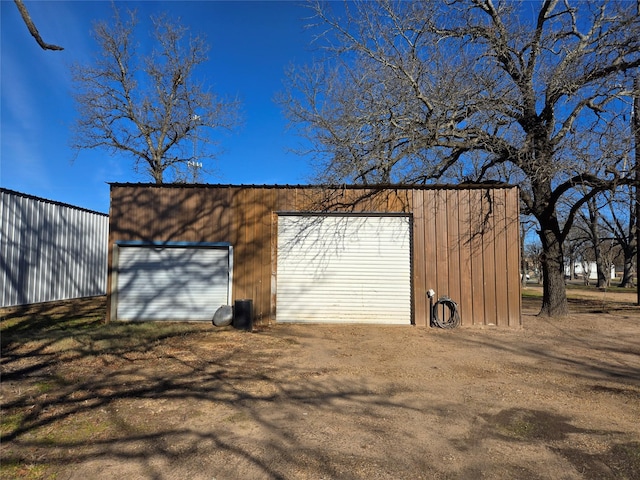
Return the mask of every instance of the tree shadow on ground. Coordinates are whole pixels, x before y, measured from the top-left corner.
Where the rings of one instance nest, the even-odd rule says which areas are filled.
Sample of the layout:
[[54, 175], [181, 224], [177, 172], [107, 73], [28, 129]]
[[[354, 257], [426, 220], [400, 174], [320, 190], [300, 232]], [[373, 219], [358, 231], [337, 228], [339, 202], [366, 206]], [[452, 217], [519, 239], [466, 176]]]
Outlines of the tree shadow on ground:
[[640, 442], [617, 443], [609, 446], [603, 451], [596, 453], [589, 453], [583, 448], [567, 446], [567, 441], [573, 436], [588, 435], [603, 438], [611, 435], [612, 431], [595, 430], [579, 428], [572, 424], [571, 418], [541, 410], [512, 408], [500, 411], [496, 414], [487, 414], [482, 416], [485, 422], [476, 435], [482, 438], [492, 437], [512, 442], [533, 443], [541, 442], [546, 445], [553, 451], [570, 462], [583, 478], [590, 480], [612, 478], [627, 479], [640, 478]]
[[[480, 413], [481, 423], [474, 424], [475, 413], [464, 402], [438, 397], [431, 384], [404, 384], [395, 378], [383, 378], [377, 383], [369, 382], [366, 375], [337, 375], [330, 363], [319, 357], [298, 365], [308, 343], [331, 337], [332, 330], [313, 328], [294, 330], [300, 336], [267, 328], [251, 333], [201, 324], [137, 323], [102, 324], [104, 308], [99, 302], [65, 312], [41, 310], [3, 320], [2, 394], [1, 456], [10, 476], [26, 465], [36, 465], [80, 479], [119, 475], [124, 478], [240, 478], [443, 478], [478, 478], [489, 470], [500, 478], [546, 478], [531, 465], [503, 456], [488, 467], [479, 460], [463, 460], [457, 470], [442, 453], [450, 451], [461, 459], [475, 452], [476, 458], [486, 457], [484, 450], [487, 439], [551, 449], [590, 478], [631, 478], [638, 473], [638, 444], [613, 431], [590, 431], [575, 427], [568, 417], [541, 409], [508, 408], [496, 413]], [[445, 349], [448, 342], [492, 352], [506, 352], [514, 357], [543, 358], [562, 370], [571, 359], [526, 343], [510, 344], [498, 335], [461, 335], [458, 331], [426, 336]], [[615, 437], [600, 454], [570, 444], [572, 436], [582, 434]], [[632, 397], [634, 392], [621, 375], [617, 384], [598, 382], [593, 388], [614, 389]], [[600, 365], [597, 378], [613, 373], [632, 376], [636, 370]], [[593, 374], [585, 356], [574, 360], [577, 370]], [[367, 330], [356, 330], [350, 341], [366, 341]], [[465, 433], [449, 436], [448, 425], [457, 424]], [[610, 470], [596, 477], [601, 462]], [[332, 348], [330, 340], [320, 348]]]
[[[378, 408], [407, 411], [413, 407], [394, 403], [391, 391], [373, 391], [364, 383], [332, 379], [328, 369], [290, 367], [284, 370], [272, 367], [273, 361], [297, 346], [295, 341], [199, 324], [103, 324], [95, 319], [103, 316], [89, 308], [58, 315], [44, 309], [30, 310], [22, 321], [15, 313], [3, 324], [3, 391], [2, 454], [5, 467], [31, 465], [63, 469], [68, 465], [101, 462], [134, 462], [129, 475], [164, 479], [168, 470], [177, 469], [187, 478], [199, 478], [199, 474], [189, 471], [188, 459], [203, 456], [214, 458], [224, 453], [230, 460], [226, 466], [216, 463], [221, 478], [243, 477], [288, 478], [286, 471], [312, 471], [316, 475], [338, 478], [363, 478], [349, 473], [357, 462], [362, 473], [374, 468], [368, 455], [346, 456], [341, 465], [313, 435], [307, 441], [304, 426], [307, 415], [348, 415], [352, 410], [366, 420], [359, 427], [373, 435], [378, 428], [373, 410]], [[385, 466], [395, 472], [408, 469], [398, 460]], [[296, 426], [292, 432], [279, 426], [283, 419]], [[255, 434], [241, 435], [244, 425]], [[86, 323], [77, 319], [86, 314]], [[100, 465], [92, 474], [100, 475]]]

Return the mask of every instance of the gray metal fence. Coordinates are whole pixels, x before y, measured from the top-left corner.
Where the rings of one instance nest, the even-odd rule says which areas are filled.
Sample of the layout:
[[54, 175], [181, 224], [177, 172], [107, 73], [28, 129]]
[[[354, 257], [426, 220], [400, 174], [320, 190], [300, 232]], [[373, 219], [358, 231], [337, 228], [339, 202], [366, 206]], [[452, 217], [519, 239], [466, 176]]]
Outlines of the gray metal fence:
[[108, 215], [0, 188], [0, 307], [28, 304], [106, 294], [108, 227]]

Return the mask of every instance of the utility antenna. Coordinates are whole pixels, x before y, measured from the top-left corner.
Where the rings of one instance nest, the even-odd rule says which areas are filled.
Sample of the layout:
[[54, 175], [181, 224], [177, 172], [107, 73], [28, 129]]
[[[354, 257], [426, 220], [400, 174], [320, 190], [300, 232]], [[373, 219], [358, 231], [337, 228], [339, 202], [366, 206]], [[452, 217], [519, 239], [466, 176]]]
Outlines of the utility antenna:
[[195, 113], [192, 118], [195, 124], [194, 130], [193, 143], [193, 160], [187, 162], [187, 165], [191, 172], [191, 182], [196, 183], [199, 177], [198, 169], [202, 168], [203, 164], [202, 162], [198, 161], [197, 152], [197, 130], [198, 122], [201, 117]]

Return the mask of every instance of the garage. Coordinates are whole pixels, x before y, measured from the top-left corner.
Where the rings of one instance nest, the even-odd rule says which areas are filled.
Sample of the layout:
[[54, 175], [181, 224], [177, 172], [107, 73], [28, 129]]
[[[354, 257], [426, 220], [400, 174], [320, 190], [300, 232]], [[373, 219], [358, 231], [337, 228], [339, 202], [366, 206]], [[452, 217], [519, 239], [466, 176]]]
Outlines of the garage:
[[231, 304], [232, 247], [228, 244], [216, 243], [150, 243], [122, 242], [117, 244], [116, 313], [118, 319], [127, 321], [166, 320], [199, 321], [211, 321], [216, 310], [222, 305]]
[[329, 214], [325, 215], [281, 214], [278, 219], [276, 309], [276, 322], [321, 323], [350, 323], [411, 324], [411, 264], [410, 217], [406, 215], [353, 215]]
[[462, 326], [521, 327], [519, 190], [511, 185], [404, 185], [382, 186], [153, 184], [111, 184], [106, 321], [121, 319], [211, 320], [217, 306], [244, 301], [254, 326], [266, 327], [284, 322], [321, 323], [391, 324], [429, 327], [432, 312], [427, 293], [429, 289], [456, 302]]

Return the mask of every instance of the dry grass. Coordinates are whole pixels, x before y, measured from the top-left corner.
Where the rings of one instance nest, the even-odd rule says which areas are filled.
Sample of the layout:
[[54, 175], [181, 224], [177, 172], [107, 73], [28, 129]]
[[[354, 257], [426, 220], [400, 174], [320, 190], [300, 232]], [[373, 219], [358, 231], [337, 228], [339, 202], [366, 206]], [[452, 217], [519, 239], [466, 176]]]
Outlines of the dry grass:
[[626, 292], [600, 292], [570, 291], [571, 318], [554, 321], [533, 316], [539, 307], [539, 291], [532, 288], [523, 297], [524, 328], [520, 330], [463, 329], [444, 331], [406, 327], [336, 326], [274, 326], [253, 334], [204, 324], [174, 323], [104, 324], [104, 298], [97, 298], [2, 311], [1, 475], [1, 479], [150, 478], [301, 478], [431, 478], [640, 479], [640, 345], [640, 312]]

